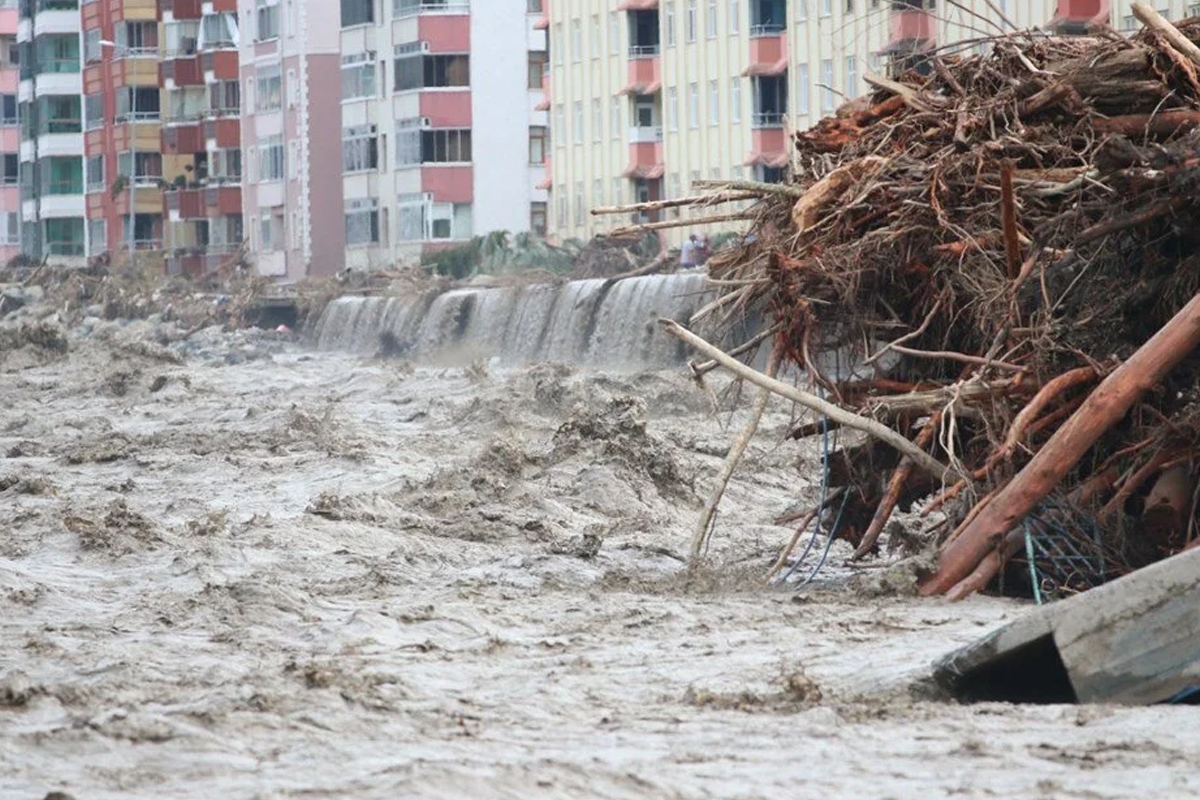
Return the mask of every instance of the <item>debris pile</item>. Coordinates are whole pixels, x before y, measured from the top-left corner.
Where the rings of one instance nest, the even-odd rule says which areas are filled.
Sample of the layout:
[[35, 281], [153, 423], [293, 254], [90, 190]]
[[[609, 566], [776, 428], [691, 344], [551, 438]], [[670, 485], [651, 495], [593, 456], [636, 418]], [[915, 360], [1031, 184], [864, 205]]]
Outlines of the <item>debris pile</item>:
[[[721, 296], [707, 310], [727, 321], [763, 307], [774, 322], [774, 349], [784, 364], [803, 368], [807, 392], [743, 368], [743, 376], [819, 412], [818, 422], [798, 428], [796, 436], [843, 434], [832, 447], [817, 525], [867, 555], [897, 507], [940, 516], [938, 568], [920, 582], [921, 592], [961, 597], [982, 589], [1000, 576], [1026, 593], [1077, 593], [1195, 544], [1200, 448], [1200, 164], [1200, 19], [1174, 26], [1140, 3], [1133, 6], [1146, 28], [1129, 38], [1110, 33], [1093, 37], [1010, 36], [995, 40], [988, 56], [938, 56], [896, 79], [868, 78], [876, 91], [796, 136], [791, 183], [760, 186], [748, 243], [714, 257], [708, 267]], [[666, 327], [712, 359], [724, 355], [677, 325]], [[714, 191], [751, 191], [748, 182], [710, 183]]]

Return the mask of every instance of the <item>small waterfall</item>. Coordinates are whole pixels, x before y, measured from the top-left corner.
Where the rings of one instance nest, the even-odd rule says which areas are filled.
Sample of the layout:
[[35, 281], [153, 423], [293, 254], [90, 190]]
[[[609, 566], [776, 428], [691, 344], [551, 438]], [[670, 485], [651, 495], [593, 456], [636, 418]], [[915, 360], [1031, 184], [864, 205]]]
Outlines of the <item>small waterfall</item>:
[[319, 349], [371, 354], [379, 349], [382, 334], [389, 334], [414, 360], [434, 362], [496, 356], [505, 365], [552, 361], [615, 367], [673, 366], [686, 360], [686, 348], [662, 331], [656, 320], [665, 317], [688, 323], [692, 314], [711, 298], [703, 273], [642, 276], [611, 283], [600, 279], [518, 287], [453, 289], [438, 295], [397, 298], [345, 296], [330, 303], [319, 320], [315, 339]]

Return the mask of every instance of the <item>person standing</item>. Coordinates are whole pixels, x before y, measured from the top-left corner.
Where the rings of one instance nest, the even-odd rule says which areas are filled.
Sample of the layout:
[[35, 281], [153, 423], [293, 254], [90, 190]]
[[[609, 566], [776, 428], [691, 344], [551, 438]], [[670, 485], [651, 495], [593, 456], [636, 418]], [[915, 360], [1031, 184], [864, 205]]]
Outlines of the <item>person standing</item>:
[[698, 239], [695, 234], [691, 234], [681, 247], [680, 256], [680, 268], [685, 270], [695, 268], [697, 264], [696, 260], [698, 252]]

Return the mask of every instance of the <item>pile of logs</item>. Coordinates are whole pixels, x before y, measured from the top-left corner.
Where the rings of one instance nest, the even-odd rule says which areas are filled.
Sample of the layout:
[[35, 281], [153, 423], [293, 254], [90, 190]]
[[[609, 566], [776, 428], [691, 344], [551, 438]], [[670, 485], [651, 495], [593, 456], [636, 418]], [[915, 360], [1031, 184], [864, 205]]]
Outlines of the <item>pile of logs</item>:
[[[819, 421], [797, 429], [797, 438], [838, 427], [843, 434], [827, 467], [829, 488], [846, 496], [842, 513], [815, 515], [827, 534], [853, 543], [858, 557], [872, 553], [897, 507], [939, 517], [939, 567], [919, 584], [923, 593], [963, 597], [1006, 577], [1035, 594], [1048, 575], [1063, 593], [1087, 588], [1196, 544], [1200, 419], [1200, 19], [1173, 25], [1144, 4], [1134, 4], [1145, 29], [1128, 38], [1106, 31], [1090, 37], [1009, 36], [993, 41], [989, 56], [938, 56], [897, 79], [867, 78], [875, 92], [796, 136], [790, 182], [770, 187], [728, 182], [709, 185], [715, 193], [757, 196], [748, 243], [718, 255], [708, 265], [719, 298], [707, 310], [719, 322], [756, 310], [773, 320], [773, 348], [782, 365], [803, 369], [804, 389], [755, 372], [676, 325], [669, 330], [759, 385], [818, 411]], [[821, 354], [844, 354], [837, 370]]]

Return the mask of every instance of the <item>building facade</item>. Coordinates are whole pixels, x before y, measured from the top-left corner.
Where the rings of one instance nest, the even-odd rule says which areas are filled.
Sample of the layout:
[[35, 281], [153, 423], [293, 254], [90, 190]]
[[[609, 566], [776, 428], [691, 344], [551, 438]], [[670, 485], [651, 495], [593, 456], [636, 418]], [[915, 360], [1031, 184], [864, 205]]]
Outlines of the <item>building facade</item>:
[[81, 25], [80, 9], [76, 0], [20, 0], [17, 38], [19, 53], [18, 113], [21, 125], [19, 156], [21, 211], [20, 229], [23, 252], [33, 257], [49, 256], [69, 262], [82, 261], [87, 251], [83, 155]]
[[[548, 0], [542, 22], [550, 32], [550, 69], [544, 103], [552, 112], [551, 231], [560, 238], [587, 238], [632, 221], [626, 216], [591, 216], [592, 208], [685, 196], [699, 179], [780, 180], [789, 161], [788, 130], [804, 130], [869, 89], [863, 76], [899, 70], [937, 47], [961, 42], [963, 49], [983, 50], [975, 40], [1007, 31], [1040, 28], [1078, 34], [1104, 21], [1126, 31], [1139, 28], [1128, 9], [1133, 0], [1036, 0], [968, 0], [950, 5], [928, 0]], [[1160, 11], [1174, 19], [1200, 12], [1200, 4], [1159, 0]], [[668, 231], [667, 241], [678, 242], [686, 231]], [[634, 220], [653, 221], [657, 214], [635, 215]]]
[[243, 155], [240, 118], [242, 110], [241, 76], [239, 68], [239, 23], [236, 0], [160, 0], [159, 83], [161, 90], [161, 120], [159, 142], [162, 181], [161, 244], [169, 274], [205, 275], [218, 270], [236, 260], [246, 234], [242, 211]]
[[19, 61], [20, 53], [17, 42], [18, 12], [16, 0], [0, 0], [0, 158], [3, 162], [3, 171], [0, 180], [0, 266], [21, 253], [20, 144], [21, 139], [18, 110]]

